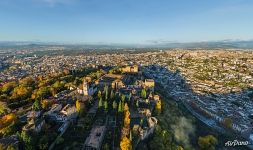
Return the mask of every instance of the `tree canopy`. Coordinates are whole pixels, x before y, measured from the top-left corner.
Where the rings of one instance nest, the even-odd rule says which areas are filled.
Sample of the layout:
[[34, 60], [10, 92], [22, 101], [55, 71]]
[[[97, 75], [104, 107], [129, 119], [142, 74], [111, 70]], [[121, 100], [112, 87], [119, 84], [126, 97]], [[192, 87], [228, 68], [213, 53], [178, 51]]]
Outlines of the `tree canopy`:
[[101, 108], [103, 107], [103, 101], [102, 97], [100, 97], [98, 107]]
[[116, 110], [117, 108], [117, 103], [114, 99], [113, 104], [113, 109]]
[[104, 110], [107, 111], [108, 111], [108, 103], [106, 99], [104, 102]]
[[32, 109], [37, 110], [39, 110], [41, 107], [39, 100], [35, 100], [35, 101], [32, 106]]
[[120, 100], [118, 107], [118, 112], [123, 112], [122, 103]]
[[227, 128], [231, 128], [232, 126], [232, 119], [228, 118], [224, 118], [223, 123], [223, 125]]
[[123, 137], [120, 143], [120, 149], [123, 150], [132, 150], [132, 147], [131, 142], [127, 137]]
[[142, 98], [146, 98], [147, 97], [147, 93], [145, 89], [143, 88], [141, 91], [141, 96]]
[[128, 103], [125, 103], [124, 110], [124, 127], [129, 128], [130, 126], [130, 115], [129, 108], [127, 104]]
[[201, 149], [206, 150], [215, 150], [215, 148], [218, 143], [217, 139], [212, 135], [206, 135], [208, 136], [200, 137], [198, 139], [198, 144]]
[[8, 112], [9, 109], [6, 103], [5, 102], [1, 102], [0, 100], [0, 115], [4, 114], [4, 113]]

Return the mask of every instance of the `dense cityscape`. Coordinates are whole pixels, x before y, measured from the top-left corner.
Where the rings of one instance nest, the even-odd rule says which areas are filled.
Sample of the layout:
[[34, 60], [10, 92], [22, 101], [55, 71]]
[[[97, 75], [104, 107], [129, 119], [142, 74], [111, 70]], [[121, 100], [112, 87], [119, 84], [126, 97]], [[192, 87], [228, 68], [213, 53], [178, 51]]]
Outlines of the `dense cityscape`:
[[0, 150], [253, 150], [253, 18], [253, 0], [247, 0], [73, 0], [0, 0]]
[[[158, 49], [141, 50], [137, 49], [113, 50], [78, 50], [78, 54], [71, 53], [63, 47], [45, 47], [45, 54], [35, 50], [1, 50], [0, 95], [0, 113], [1, 118], [0, 131], [0, 149], [116, 149], [169, 149], [181, 150], [186, 149], [224, 149], [226, 142], [237, 140], [253, 142], [252, 126], [253, 116], [253, 92], [252, 88], [253, 84], [252, 74], [253, 66], [253, 55], [251, 50], [219, 49], [208, 50], [202, 49]], [[249, 144], [241, 142], [242, 147], [236, 147], [236, 149], [253, 148]], [[61, 50], [61, 54], [53, 53]]]

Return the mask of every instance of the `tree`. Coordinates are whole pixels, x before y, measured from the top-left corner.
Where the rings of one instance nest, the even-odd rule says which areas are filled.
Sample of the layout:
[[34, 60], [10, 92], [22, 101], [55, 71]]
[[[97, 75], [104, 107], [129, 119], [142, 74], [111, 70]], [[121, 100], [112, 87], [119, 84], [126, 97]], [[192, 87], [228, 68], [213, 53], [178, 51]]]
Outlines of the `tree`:
[[124, 121], [124, 127], [129, 128], [130, 126], [130, 112], [128, 110], [125, 114]]
[[158, 125], [157, 125], [154, 131], [153, 137], [149, 144], [149, 146], [151, 150], [156, 150], [159, 146], [159, 150], [176, 149], [176, 146], [174, 149], [174, 146], [172, 142], [172, 135], [170, 135], [168, 131], [163, 129]]
[[20, 80], [19, 83], [21, 85], [27, 87], [34, 87], [35, 83], [35, 81], [32, 77], [28, 76], [30, 77], [26, 77]]
[[125, 103], [124, 108], [124, 112], [129, 111], [129, 108], [127, 103]]
[[102, 150], [110, 150], [109, 144], [107, 142], [104, 146], [103, 144]]
[[108, 100], [108, 89], [105, 93], [105, 99]]
[[36, 89], [32, 92], [31, 99], [33, 100], [37, 99], [38, 95], [37, 96], [38, 89]]
[[10, 82], [6, 83], [2, 86], [2, 92], [8, 94], [17, 86], [17, 83], [13, 81], [14, 82]]
[[122, 102], [120, 100], [118, 107], [118, 112], [123, 112], [122, 106]]
[[39, 141], [39, 145], [38, 145], [40, 150], [44, 150], [48, 149], [48, 143], [49, 145], [48, 137], [46, 136], [42, 136], [42, 137]]
[[161, 100], [158, 100], [156, 104], [156, 110], [158, 114], [158, 116], [161, 112]]
[[116, 110], [117, 108], [117, 103], [114, 99], [113, 104], [113, 109]]
[[1, 102], [0, 100], [0, 116], [5, 113], [8, 112], [9, 108], [8, 108], [6, 103], [5, 102]]
[[57, 93], [57, 89], [53, 87], [50, 87], [49, 89], [52, 96], [55, 96]]
[[132, 147], [131, 142], [127, 137], [123, 137], [120, 143], [120, 149], [123, 150], [132, 150]]
[[18, 131], [17, 135], [22, 144], [25, 149], [26, 150], [32, 150], [33, 148], [32, 144], [32, 140], [31, 136], [26, 133], [28, 132], [22, 131], [20, 134]]
[[176, 150], [184, 150], [182, 146], [177, 146]]
[[130, 126], [130, 115], [129, 108], [127, 104], [128, 103], [125, 103], [124, 110], [124, 127], [129, 128]]
[[14, 144], [12, 144], [8, 146], [7, 149], [8, 150], [16, 150], [16, 146], [15, 148]]
[[206, 135], [208, 136], [200, 137], [198, 139], [198, 144], [201, 149], [206, 150], [215, 150], [215, 148], [218, 143], [216, 138], [212, 135]]
[[45, 99], [41, 101], [41, 106], [44, 110], [45, 109], [48, 107], [49, 103], [50, 102], [46, 99]]
[[[0, 95], [0, 101], [2, 101], [2, 102], [7, 102], [7, 100], [9, 99], [9, 96], [7, 94], [2, 94]], [[0, 89], [0, 93], [1, 93], [1, 89]], [[1, 87], [0, 87], [1, 88]]]
[[132, 93], [130, 93], [128, 99], [128, 101], [130, 101], [132, 96]]
[[110, 99], [113, 99], [114, 97], [114, 92], [115, 91], [111, 90], [110, 97]]
[[108, 87], [107, 84], [104, 88], [105, 96], [106, 101], [108, 98]]
[[104, 110], [107, 111], [108, 111], [108, 104], [107, 100], [105, 100], [104, 105]]
[[79, 112], [80, 114], [81, 106], [80, 101], [78, 100], [76, 100], [76, 106], [77, 112]]
[[141, 96], [142, 98], [146, 98], [147, 96], [146, 90], [143, 88], [141, 91]]
[[108, 143], [107, 143], [103, 145], [102, 150], [110, 150], [109, 145]]
[[10, 114], [3, 116], [0, 120], [0, 129], [4, 128], [8, 126], [13, 122], [15, 122], [17, 118], [15, 114], [14, 113], [10, 113]]
[[5, 127], [0, 130], [0, 135], [1, 135], [5, 136], [10, 135], [16, 132], [17, 129], [15, 127], [15, 121], [10, 122], [12, 123], [6, 125]]
[[142, 117], [140, 120], [140, 124], [139, 122], [140, 126], [142, 126], [144, 121]]
[[97, 94], [98, 98], [100, 98], [102, 97], [102, 94], [100, 90], [98, 92], [98, 96]]
[[56, 144], [60, 144], [64, 142], [64, 138], [63, 138], [60, 136], [59, 135], [56, 139]]
[[0, 136], [5, 136], [10, 135], [16, 132], [17, 129], [15, 127], [15, 122], [13, 121], [14, 122], [10, 122], [12, 123], [6, 126], [0, 130]]
[[82, 80], [78, 77], [76, 77], [73, 83], [76, 87], [77, 86], [81, 84], [82, 82]]
[[139, 106], [139, 101], [137, 99], [136, 104], [137, 109]]
[[39, 100], [35, 100], [35, 101], [32, 106], [32, 109], [37, 110], [39, 110], [41, 108]]
[[38, 79], [39, 82], [43, 81], [43, 76], [41, 75], [39, 75], [37, 79]]
[[46, 87], [40, 87], [39, 89], [34, 91], [32, 95], [32, 99], [41, 99], [39, 100], [43, 99], [48, 98], [46, 97], [50, 96], [51, 92], [50, 94], [50, 88]]
[[56, 92], [58, 92], [64, 88], [64, 83], [59, 81], [57, 81], [50, 87], [54, 89], [55, 89]]
[[223, 124], [225, 127], [230, 129], [232, 126], [232, 119], [228, 118], [224, 118], [223, 123]]
[[103, 102], [102, 97], [100, 97], [98, 107], [101, 108], [103, 107]]
[[0, 150], [4, 150], [5, 149], [5, 145], [1, 143], [0, 144]]
[[12, 99], [21, 99], [19, 100], [24, 99], [28, 98], [28, 96], [30, 96], [32, 92], [32, 88], [30, 87], [26, 87], [21, 85], [16, 87], [15, 87], [12, 94]]
[[126, 97], [123, 93], [121, 96], [121, 101], [124, 102], [125, 102], [125, 99]]
[[132, 131], [130, 130], [129, 136], [129, 140], [132, 141], [133, 137], [132, 136]]

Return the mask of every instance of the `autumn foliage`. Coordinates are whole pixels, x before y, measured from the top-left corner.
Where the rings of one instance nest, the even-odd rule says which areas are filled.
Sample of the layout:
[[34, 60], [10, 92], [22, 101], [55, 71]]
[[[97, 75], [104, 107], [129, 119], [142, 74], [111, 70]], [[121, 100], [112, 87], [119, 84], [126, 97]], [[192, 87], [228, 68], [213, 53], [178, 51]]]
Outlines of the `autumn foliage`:
[[7, 126], [12, 123], [12, 122], [16, 120], [16, 115], [14, 113], [10, 113], [10, 114], [3, 116], [0, 120], [0, 129], [1, 129]]
[[161, 104], [161, 100], [158, 100], [156, 104], [156, 110], [159, 115], [161, 112], [161, 106], [162, 108]]
[[81, 105], [79, 100], [76, 100], [76, 106], [77, 112], [80, 112], [81, 108]]
[[132, 150], [131, 142], [127, 137], [123, 137], [120, 143], [120, 149], [123, 150]]
[[127, 104], [128, 103], [125, 103], [124, 110], [124, 127], [129, 128], [130, 124], [130, 115], [129, 108]]
[[121, 150], [131, 150], [132, 148], [131, 140], [128, 137], [130, 125], [130, 115], [129, 108], [127, 104], [128, 103], [125, 103], [124, 108], [124, 126], [122, 130], [121, 140], [120, 145]]

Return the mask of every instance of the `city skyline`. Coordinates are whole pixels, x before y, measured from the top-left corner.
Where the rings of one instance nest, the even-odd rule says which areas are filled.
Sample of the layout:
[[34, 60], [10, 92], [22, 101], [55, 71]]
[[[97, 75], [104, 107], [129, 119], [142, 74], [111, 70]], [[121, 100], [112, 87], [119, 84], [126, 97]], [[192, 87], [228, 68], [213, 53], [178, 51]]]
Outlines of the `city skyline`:
[[74, 43], [111, 43], [134, 44], [154, 44], [158, 43], [189, 42], [214, 41], [228, 39], [251, 40], [253, 36], [251, 29], [253, 22], [250, 18], [253, 14], [253, 2], [248, 0], [243, 0], [203, 1], [183, 0], [179, 2], [173, 1], [142, 1], [120, 1], [111, 0], [106, 2], [97, 0], [92, 1], [68, 0], [29, 0], [19, 1], [15, 0], [11, 1], [4, 0], [0, 2], [0, 17], [3, 22], [0, 26], [0, 41], [36, 41], [51, 42]]

